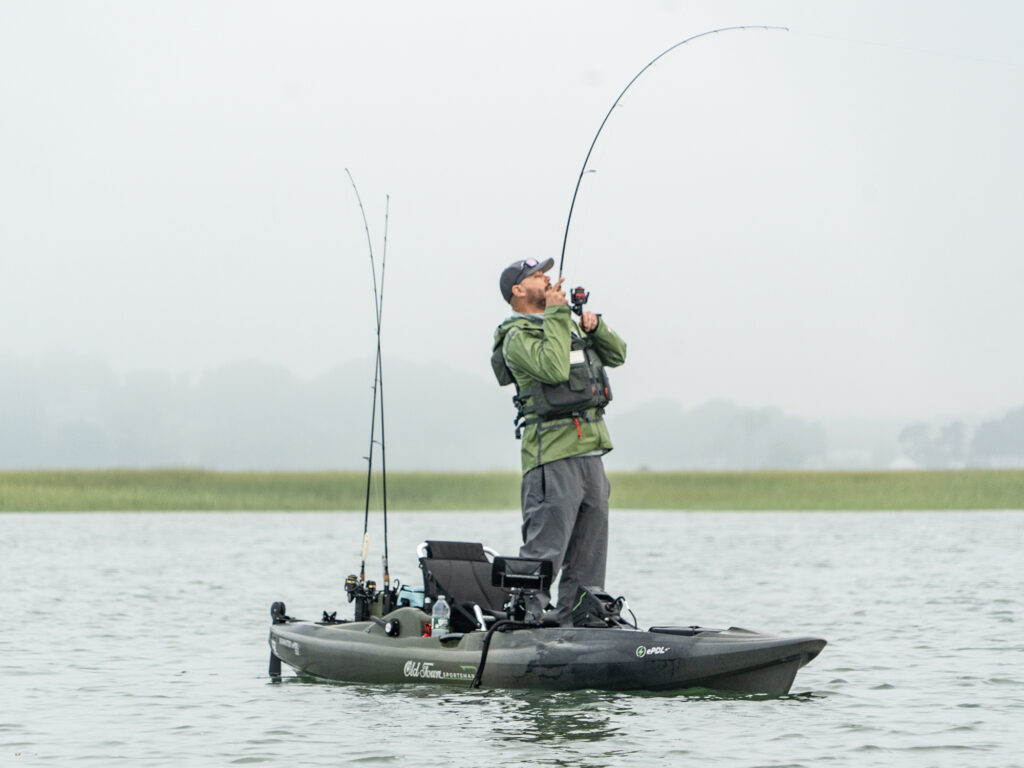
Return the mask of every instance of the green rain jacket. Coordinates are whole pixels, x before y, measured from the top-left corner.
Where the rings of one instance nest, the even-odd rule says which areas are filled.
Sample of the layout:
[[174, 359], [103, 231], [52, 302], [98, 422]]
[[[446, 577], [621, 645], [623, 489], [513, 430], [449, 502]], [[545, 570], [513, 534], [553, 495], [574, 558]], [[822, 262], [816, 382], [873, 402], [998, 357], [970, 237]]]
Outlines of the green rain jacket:
[[[626, 360], [626, 344], [602, 319], [593, 333], [587, 334], [573, 322], [570, 309], [567, 305], [547, 306], [543, 317], [512, 316], [502, 323], [495, 332], [492, 352], [496, 355], [499, 349], [527, 404], [531, 404], [530, 390], [536, 380], [550, 385], [569, 381], [571, 336], [573, 332], [590, 341], [605, 367], [617, 367]], [[584, 412], [578, 422], [570, 417], [557, 417], [539, 424], [527, 424], [523, 431], [521, 457], [523, 474], [540, 465], [568, 457], [597, 452], [606, 453], [612, 449], [612, 443], [599, 409], [593, 408]], [[497, 369], [499, 383], [503, 383]]]

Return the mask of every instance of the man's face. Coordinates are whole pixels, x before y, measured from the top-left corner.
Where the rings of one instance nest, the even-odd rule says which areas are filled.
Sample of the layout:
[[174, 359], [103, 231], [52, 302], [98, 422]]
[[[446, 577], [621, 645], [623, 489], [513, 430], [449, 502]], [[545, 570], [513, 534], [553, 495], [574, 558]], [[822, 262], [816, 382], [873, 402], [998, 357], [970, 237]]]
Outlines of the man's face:
[[522, 280], [518, 285], [524, 292], [524, 297], [528, 303], [534, 306], [545, 306], [545, 293], [550, 283], [550, 278], [545, 272], [535, 272]]

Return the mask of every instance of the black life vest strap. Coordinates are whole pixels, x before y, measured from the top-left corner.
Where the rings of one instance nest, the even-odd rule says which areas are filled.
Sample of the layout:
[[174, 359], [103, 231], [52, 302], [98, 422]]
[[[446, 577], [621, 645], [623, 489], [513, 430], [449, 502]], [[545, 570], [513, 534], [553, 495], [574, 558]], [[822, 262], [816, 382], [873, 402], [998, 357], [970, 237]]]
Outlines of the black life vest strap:
[[592, 409], [594, 413], [590, 415], [586, 412], [573, 413], [552, 417], [546, 419], [537, 417], [533, 418], [527, 418], [523, 420], [523, 426], [527, 425], [538, 424], [538, 431], [544, 431], [562, 426], [566, 426], [575, 422], [594, 423], [599, 422], [603, 420], [604, 410], [603, 408]]

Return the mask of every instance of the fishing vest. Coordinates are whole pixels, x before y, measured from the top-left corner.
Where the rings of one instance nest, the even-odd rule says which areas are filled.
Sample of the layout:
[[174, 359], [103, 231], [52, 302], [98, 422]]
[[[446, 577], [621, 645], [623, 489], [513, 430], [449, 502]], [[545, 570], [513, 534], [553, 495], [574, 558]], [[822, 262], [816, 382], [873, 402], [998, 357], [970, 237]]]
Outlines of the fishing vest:
[[515, 384], [516, 392], [513, 401], [517, 408], [516, 425], [516, 439], [521, 438], [522, 426], [558, 419], [582, 417], [586, 411], [597, 409], [596, 418], [600, 419], [604, 409], [613, 399], [607, 370], [588, 338], [571, 333], [569, 377], [567, 381], [556, 384], [547, 384], [536, 379], [526, 392], [520, 391], [518, 382], [505, 359], [504, 351], [509, 339], [520, 330], [512, 327], [492, 356], [490, 363], [500, 385]]

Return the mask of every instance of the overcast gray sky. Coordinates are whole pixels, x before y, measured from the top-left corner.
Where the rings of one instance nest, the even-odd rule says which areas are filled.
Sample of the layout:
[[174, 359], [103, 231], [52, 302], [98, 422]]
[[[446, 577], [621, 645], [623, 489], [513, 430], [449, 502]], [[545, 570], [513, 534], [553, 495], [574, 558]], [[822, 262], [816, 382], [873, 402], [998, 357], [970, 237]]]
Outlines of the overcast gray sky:
[[615, 379], [617, 399], [626, 406], [667, 397], [689, 408], [716, 396], [811, 417], [976, 417], [999, 414], [1023, 402], [1024, 277], [1024, 4], [1013, 2], [592, 2], [526, 3], [0, 2], [0, 355], [33, 356], [73, 353], [99, 357], [120, 370], [199, 371], [229, 361], [255, 358], [310, 376], [373, 352], [373, 312], [365, 233], [344, 169], [350, 167], [361, 189], [380, 258], [385, 194], [392, 195], [384, 326], [386, 355], [420, 361], [438, 360], [488, 379], [490, 334], [507, 313], [496, 288], [499, 271], [517, 257], [558, 257], [573, 186], [590, 142], [613, 98], [646, 62], [675, 42], [705, 30], [739, 24], [784, 25], [792, 32], [734, 32], [702, 38], [671, 53], [638, 81], [609, 122], [590, 162], [570, 231], [565, 275], [591, 289], [591, 303], [630, 344], [629, 361]]

